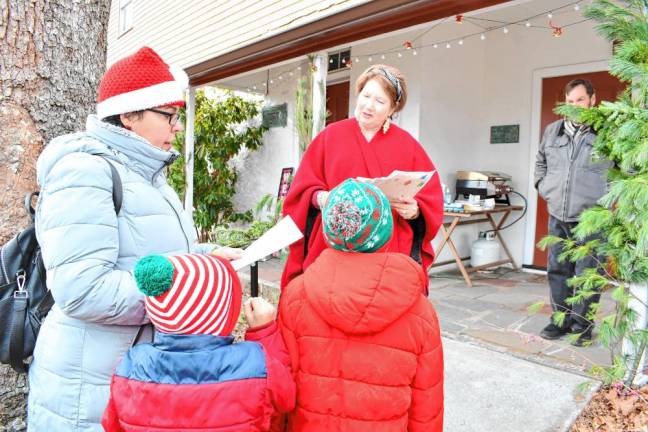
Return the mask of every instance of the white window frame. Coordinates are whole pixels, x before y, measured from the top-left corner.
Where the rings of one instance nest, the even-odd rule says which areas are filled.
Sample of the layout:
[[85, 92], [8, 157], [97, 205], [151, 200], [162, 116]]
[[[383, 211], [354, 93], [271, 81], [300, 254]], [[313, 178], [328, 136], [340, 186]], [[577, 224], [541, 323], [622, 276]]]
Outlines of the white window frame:
[[119, 0], [119, 8], [118, 12], [119, 16], [119, 34], [120, 36], [124, 34], [133, 28], [134, 15], [133, 13], [135, 0]]

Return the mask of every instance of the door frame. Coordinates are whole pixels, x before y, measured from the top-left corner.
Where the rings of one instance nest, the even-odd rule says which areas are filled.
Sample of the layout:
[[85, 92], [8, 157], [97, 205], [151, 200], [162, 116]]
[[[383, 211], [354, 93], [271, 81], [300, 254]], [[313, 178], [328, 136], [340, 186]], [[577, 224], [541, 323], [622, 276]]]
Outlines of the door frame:
[[534, 185], [534, 179], [535, 159], [542, 133], [540, 126], [542, 103], [542, 82], [544, 78], [548, 78], [583, 73], [609, 71], [609, 59], [603, 60], [535, 69], [532, 76], [531, 120], [529, 140], [530, 146], [528, 167], [529, 165], [529, 171], [527, 197], [527, 215], [525, 232], [524, 253], [523, 262], [525, 266], [532, 266], [535, 244], [536, 215], [538, 195]]

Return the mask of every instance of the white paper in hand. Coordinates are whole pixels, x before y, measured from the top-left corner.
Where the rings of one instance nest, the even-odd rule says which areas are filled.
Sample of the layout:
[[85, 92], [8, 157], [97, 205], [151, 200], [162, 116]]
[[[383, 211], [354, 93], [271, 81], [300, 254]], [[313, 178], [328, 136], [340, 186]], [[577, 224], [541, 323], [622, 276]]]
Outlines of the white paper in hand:
[[289, 215], [285, 217], [263, 235], [244, 250], [241, 258], [231, 261], [233, 268], [238, 271], [242, 268], [255, 262], [283, 248], [288, 246], [303, 237], [302, 233]]
[[387, 197], [391, 201], [395, 201], [413, 198], [427, 183], [434, 175], [437, 171], [423, 172], [416, 172], [395, 170], [388, 177], [372, 178], [368, 178], [358, 177], [357, 180], [373, 184], [380, 189]]

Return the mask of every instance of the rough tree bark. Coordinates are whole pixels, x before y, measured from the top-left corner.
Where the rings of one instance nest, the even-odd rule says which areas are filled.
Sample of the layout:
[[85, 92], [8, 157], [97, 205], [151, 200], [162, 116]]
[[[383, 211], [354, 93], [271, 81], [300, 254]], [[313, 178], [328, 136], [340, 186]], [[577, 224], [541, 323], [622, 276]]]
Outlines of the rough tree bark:
[[[29, 223], [21, 203], [26, 192], [36, 189], [35, 162], [44, 145], [56, 136], [82, 129], [87, 115], [94, 110], [96, 89], [105, 68], [108, 23], [110, 0], [0, 0], [0, 209], [0, 245]], [[25, 430], [25, 403], [27, 388], [25, 376], [16, 374], [8, 367], [0, 366], [0, 432]]]

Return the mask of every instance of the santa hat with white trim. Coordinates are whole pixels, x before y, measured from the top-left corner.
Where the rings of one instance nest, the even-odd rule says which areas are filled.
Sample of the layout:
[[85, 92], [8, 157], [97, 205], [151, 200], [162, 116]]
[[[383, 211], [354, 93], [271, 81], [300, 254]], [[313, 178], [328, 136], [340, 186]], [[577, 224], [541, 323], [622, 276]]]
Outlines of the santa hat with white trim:
[[156, 107], [169, 106], [184, 106], [184, 91], [188, 85], [188, 77], [182, 69], [175, 67], [169, 67], [155, 51], [148, 47], [143, 47], [135, 53], [116, 62], [105, 73], [99, 86], [97, 101], [97, 114], [100, 120], [113, 115], [127, 113]]
[[149, 317], [156, 329], [164, 333], [181, 334], [208, 334], [220, 336], [230, 335], [237, 322], [240, 312], [242, 294], [240, 282], [236, 273], [228, 261], [211, 255], [185, 254], [169, 256], [148, 255], [138, 261], [134, 270], [134, 274], [138, 288], [145, 294], [145, 306]]

